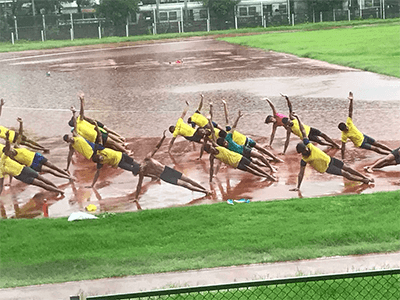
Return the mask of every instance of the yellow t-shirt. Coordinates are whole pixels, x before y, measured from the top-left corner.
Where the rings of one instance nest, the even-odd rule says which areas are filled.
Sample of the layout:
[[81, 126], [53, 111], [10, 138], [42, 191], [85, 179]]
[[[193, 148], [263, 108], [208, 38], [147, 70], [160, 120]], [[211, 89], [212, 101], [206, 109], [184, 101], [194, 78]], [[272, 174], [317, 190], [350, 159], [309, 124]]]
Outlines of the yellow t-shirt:
[[206, 126], [208, 123], [208, 119], [204, 116], [203, 115], [198, 113], [194, 113], [191, 117], [191, 121], [194, 122], [197, 126], [202, 127]]
[[215, 157], [224, 163], [235, 168], [237, 168], [238, 165], [243, 156], [224, 147], [220, 146], [216, 147], [216, 148], [219, 152]]
[[184, 122], [182, 118], [179, 118], [175, 126], [175, 129], [173, 133], [173, 137], [177, 137], [179, 135], [187, 137], [189, 137], [193, 136], [196, 130], [189, 125]]
[[[291, 128], [291, 131], [301, 139], [303, 139], [303, 136], [301, 132], [299, 124], [297, 119], [294, 119], [293, 121], [292, 119], [293, 125]], [[303, 124], [303, 126], [306, 132], [307, 136], [309, 135], [310, 130], [310, 126]]]
[[308, 157], [302, 156], [302, 160], [309, 164], [317, 171], [321, 173], [324, 173], [328, 168], [329, 164], [331, 160], [331, 157], [321, 150], [313, 145], [312, 143], [308, 143], [306, 146], [310, 149], [311, 153]]
[[6, 177], [5, 176], [5, 175], [16, 176], [20, 175], [24, 167], [24, 166], [10, 158], [6, 155], [4, 153], [1, 155], [0, 162], [0, 178]]
[[14, 141], [16, 132], [12, 130], [10, 130], [7, 128], [3, 126], [0, 126], [0, 137], [4, 139], [6, 139], [6, 132], [9, 131], [9, 139], [10, 143], [13, 143]]
[[3, 148], [6, 146], [0, 143], [0, 155], [3, 154]]
[[363, 133], [361, 133], [353, 123], [351, 118], [349, 116], [346, 121], [346, 124], [348, 128], [348, 132], [342, 131], [342, 135], [341, 140], [344, 144], [345, 143], [347, 142], [347, 139], [349, 139], [354, 143], [355, 147], [359, 147], [361, 146], [364, 139], [364, 137]]
[[97, 153], [98, 154], [103, 156], [103, 160], [102, 164], [106, 164], [111, 166], [115, 168], [117, 168], [120, 161], [121, 161], [122, 157], [122, 152], [113, 150], [113, 149], [106, 148], [102, 150], [98, 150]]
[[21, 164], [27, 166], [31, 166], [32, 164], [36, 153], [27, 149], [23, 148], [14, 148], [14, 149], [17, 153], [14, 157], [15, 160]]
[[239, 145], [243, 146], [244, 145], [246, 144], [247, 137], [239, 132], [235, 130], [232, 135], [232, 137], [233, 141]]
[[76, 127], [77, 133], [89, 141], [93, 143], [95, 143], [97, 135], [97, 132], [94, 125], [90, 123], [85, 120], [81, 119], [81, 117], [79, 116], [76, 121], [77, 123]]
[[92, 159], [91, 158], [93, 154], [93, 149], [87, 142], [83, 137], [77, 136], [79, 137], [73, 137], [74, 141], [74, 142], [72, 145], [73, 148], [78, 152], [88, 159]]

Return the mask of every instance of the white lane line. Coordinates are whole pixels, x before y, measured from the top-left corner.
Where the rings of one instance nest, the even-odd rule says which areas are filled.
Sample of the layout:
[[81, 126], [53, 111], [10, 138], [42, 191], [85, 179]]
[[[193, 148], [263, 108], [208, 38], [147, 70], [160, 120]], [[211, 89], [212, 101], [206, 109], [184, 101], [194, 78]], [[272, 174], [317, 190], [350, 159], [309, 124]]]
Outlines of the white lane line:
[[30, 59], [35, 59], [44, 57], [59, 56], [65, 55], [78, 54], [96, 52], [127, 49], [133, 48], [152, 47], [163, 45], [179, 44], [188, 43], [192, 43], [214, 41], [214, 39], [203, 39], [205, 40], [183, 41], [176, 42], [172, 42], [166, 43], [168, 42], [153, 44], [146, 44], [126, 46], [119, 47], [113, 48], [109, 48], [91, 49], [75, 51], [58, 53], [43, 54], [39, 55], [35, 55], [23, 57], [19, 57], [4, 59], [0, 60], [0, 62], [5, 62], [21, 60]]

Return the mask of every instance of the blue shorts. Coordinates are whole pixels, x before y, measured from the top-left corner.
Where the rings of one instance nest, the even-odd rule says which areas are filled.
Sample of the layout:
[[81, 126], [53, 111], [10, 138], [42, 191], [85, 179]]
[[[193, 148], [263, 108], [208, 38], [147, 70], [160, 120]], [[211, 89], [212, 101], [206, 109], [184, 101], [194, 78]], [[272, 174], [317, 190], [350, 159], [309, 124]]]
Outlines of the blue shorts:
[[256, 143], [255, 141], [250, 138], [246, 137], [246, 141], [245, 145], [251, 147], [255, 147]]
[[35, 156], [32, 163], [30, 167], [34, 170], [38, 172], [41, 172], [42, 166], [44, 164], [48, 161], [43, 155], [39, 153], [35, 153]]
[[375, 143], [375, 140], [372, 138], [366, 135], [364, 135], [364, 139], [360, 147], [361, 148], [365, 149], [370, 150], [372, 145]]

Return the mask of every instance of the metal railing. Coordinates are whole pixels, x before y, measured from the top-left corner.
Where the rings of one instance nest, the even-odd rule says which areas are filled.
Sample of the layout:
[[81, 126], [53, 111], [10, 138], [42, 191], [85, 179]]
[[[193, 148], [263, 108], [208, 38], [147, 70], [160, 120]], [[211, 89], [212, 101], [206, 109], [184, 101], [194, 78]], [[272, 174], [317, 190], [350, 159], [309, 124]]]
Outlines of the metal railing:
[[[371, 19], [400, 18], [400, 9], [396, 8], [384, 10], [380, 7], [367, 8], [354, 10], [336, 9], [328, 11], [314, 11], [310, 14], [282, 11], [278, 13], [265, 10], [256, 11], [246, 15], [239, 14], [233, 15], [225, 20], [210, 17], [210, 15], [198, 16], [191, 18], [183, 18], [182, 14], [173, 15], [175, 19], [170, 19], [162, 21], [150, 14], [147, 18], [142, 14], [126, 19], [125, 24], [117, 26], [102, 18], [98, 18], [94, 13], [67, 14], [61, 15], [12, 16], [0, 15], [0, 41], [13, 42], [19, 40], [62, 40], [82, 38], [98, 38], [114, 36], [130, 36], [166, 33], [173, 33], [220, 30], [256, 27], [264, 27], [335, 21], [362, 19]], [[160, 13], [172, 12], [160, 10]]]
[[101, 300], [152, 299], [245, 299], [267, 299], [272, 300], [285, 299], [305, 299], [309, 300], [332, 299], [340, 299], [345, 300], [354, 299], [367, 300], [365, 299], [382, 300], [400, 300], [400, 269], [371, 271], [324, 275], [320, 275], [268, 280], [246, 282], [192, 287], [179, 288], [141, 292], [126, 294], [121, 294], [98, 296], [71, 296], [70, 300]]

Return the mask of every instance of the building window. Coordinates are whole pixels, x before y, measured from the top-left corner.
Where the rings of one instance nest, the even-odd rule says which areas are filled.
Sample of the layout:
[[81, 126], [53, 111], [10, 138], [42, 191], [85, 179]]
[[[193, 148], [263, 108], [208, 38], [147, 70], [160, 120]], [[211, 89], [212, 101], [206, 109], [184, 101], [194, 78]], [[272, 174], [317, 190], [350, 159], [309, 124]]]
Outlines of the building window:
[[170, 20], [176, 21], [177, 19], [177, 12], [173, 11], [174, 12], [169, 12], [169, 20], [172, 21]]
[[206, 9], [202, 9], [199, 11], [200, 17], [200, 19], [206, 19], [208, 18], [208, 14]]
[[239, 16], [247, 16], [247, 7], [239, 7]]
[[168, 13], [166, 12], [160, 12], [160, 21], [168, 21]]
[[248, 14], [252, 16], [255, 16], [256, 14], [256, 7], [249, 7], [249, 9]]

